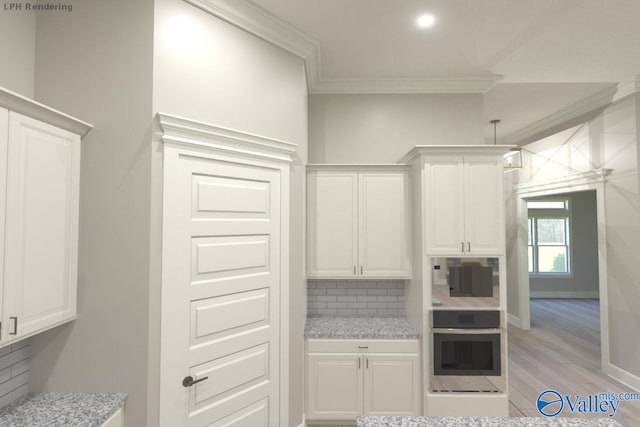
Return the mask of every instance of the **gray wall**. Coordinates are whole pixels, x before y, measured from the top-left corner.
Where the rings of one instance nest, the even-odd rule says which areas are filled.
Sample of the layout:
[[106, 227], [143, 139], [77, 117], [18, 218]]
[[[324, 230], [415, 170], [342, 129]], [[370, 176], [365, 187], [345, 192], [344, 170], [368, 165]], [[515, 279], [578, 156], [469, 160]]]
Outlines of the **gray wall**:
[[153, 0], [73, 0], [73, 13], [39, 13], [37, 23], [35, 99], [91, 123], [95, 126], [82, 143], [79, 241], [78, 320], [33, 338], [30, 391], [87, 392], [128, 392], [130, 396], [126, 413], [126, 423], [130, 426], [146, 426], [149, 281], [149, 236], [151, 172], [151, 133]]
[[566, 197], [570, 200], [571, 214], [570, 221], [571, 277], [544, 277], [536, 276], [530, 278], [530, 292], [532, 298], [597, 298], [599, 289], [598, 268], [597, 207], [595, 190], [559, 195], [553, 197]]
[[478, 94], [427, 94], [399, 94], [371, 95], [310, 95], [309, 100], [309, 163], [394, 163], [416, 145], [429, 145], [484, 144], [483, 129], [483, 97]]
[[[0, 86], [32, 99], [34, 91], [34, 68], [36, 37], [36, 12], [24, 10], [6, 11], [4, 7], [0, 12], [0, 58], [2, 58], [2, 66], [0, 66]], [[14, 0], [2, 3], [8, 7], [10, 3], [23, 5], [25, 1]]]
[[[304, 269], [304, 203], [305, 165], [307, 161], [307, 92], [304, 67], [302, 60], [181, 0], [157, 0], [155, 6], [154, 72], [153, 111], [173, 114], [217, 125], [299, 144], [291, 174], [290, 247], [290, 331], [289, 376], [290, 384], [289, 419], [291, 427], [301, 425], [303, 417], [304, 377], [303, 373], [304, 351], [303, 333], [306, 314], [306, 281]], [[157, 141], [154, 141], [153, 158], [154, 180], [154, 211], [157, 216], [151, 220], [159, 229], [160, 199], [157, 193], [161, 178], [161, 157]], [[157, 248], [152, 263], [152, 290], [159, 286], [159, 253]], [[152, 315], [159, 313], [158, 296], [152, 295]], [[159, 249], [159, 239], [151, 244]], [[156, 325], [158, 320], [152, 317], [151, 324]], [[157, 349], [157, 343], [152, 343], [152, 349]]]

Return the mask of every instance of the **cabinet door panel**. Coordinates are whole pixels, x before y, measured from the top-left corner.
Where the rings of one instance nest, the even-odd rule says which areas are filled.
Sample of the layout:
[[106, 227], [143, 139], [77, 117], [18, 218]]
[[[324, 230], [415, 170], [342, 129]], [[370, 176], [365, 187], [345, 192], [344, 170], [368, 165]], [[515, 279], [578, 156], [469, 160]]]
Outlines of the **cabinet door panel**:
[[309, 354], [307, 370], [307, 420], [353, 420], [362, 413], [362, 363], [361, 356], [357, 354]]
[[420, 411], [420, 380], [419, 359], [417, 354], [413, 355], [365, 355], [364, 394], [364, 415], [418, 415]]
[[412, 274], [410, 270], [409, 225], [409, 193], [408, 174], [403, 172], [385, 172], [375, 173], [359, 173], [359, 185], [358, 189], [359, 203], [359, 262], [361, 275], [368, 277], [408, 277]]
[[462, 244], [464, 240], [464, 222], [463, 211], [464, 207], [463, 184], [463, 159], [460, 155], [450, 157], [440, 157], [428, 160], [425, 165], [424, 187], [425, 195], [425, 245], [426, 253], [440, 255], [459, 254], [463, 251]]
[[482, 254], [497, 255], [504, 253], [504, 228], [503, 183], [502, 168], [495, 158], [472, 157], [474, 158], [465, 158], [465, 248], [469, 254]]
[[[16, 113], [10, 113], [7, 183], [6, 246], [4, 281], [5, 296], [4, 307], [4, 338], [20, 338], [74, 317], [75, 311], [77, 268], [77, 234], [78, 220], [80, 141], [78, 136]], [[12, 334], [17, 321], [17, 334]]]
[[350, 172], [326, 172], [310, 172], [307, 176], [307, 231], [308, 235], [307, 244], [307, 265], [308, 275], [318, 277], [343, 276], [355, 276], [357, 263], [357, 174]]

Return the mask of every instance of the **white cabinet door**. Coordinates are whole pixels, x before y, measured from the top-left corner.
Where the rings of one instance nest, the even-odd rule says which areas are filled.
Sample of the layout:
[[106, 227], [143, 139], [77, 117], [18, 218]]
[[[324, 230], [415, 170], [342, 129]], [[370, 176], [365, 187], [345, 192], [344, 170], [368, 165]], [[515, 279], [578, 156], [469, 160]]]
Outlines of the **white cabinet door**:
[[358, 174], [359, 183], [358, 187], [359, 207], [359, 274], [364, 277], [409, 277], [411, 273], [409, 239], [409, 185], [407, 172], [367, 172]]
[[427, 254], [444, 255], [458, 255], [464, 251], [464, 201], [463, 156], [440, 156], [426, 160], [424, 170], [425, 234], [425, 249]]
[[378, 355], [365, 355], [364, 394], [364, 415], [420, 415], [420, 386], [421, 378], [419, 366], [419, 358], [417, 354], [382, 354]]
[[504, 253], [504, 220], [503, 197], [503, 177], [502, 167], [495, 157], [465, 157], [464, 170], [465, 186], [465, 250], [467, 254], [476, 255], [474, 254], [497, 255]]
[[16, 113], [9, 113], [9, 133], [7, 178], [3, 329], [3, 340], [15, 340], [73, 318], [76, 313], [78, 206], [79, 198], [80, 137], [71, 133]]
[[362, 413], [362, 357], [358, 354], [309, 354], [307, 358], [307, 399], [308, 405], [306, 417], [309, 420], [353, 420]]
[[353, 172], [331, 171], [314, 171], [307, 174], [307, 230], [308, 235], [307, 244], [307, 274], [312, 277], [355, 276], [358, 263], [357, 254], [357, 173]]

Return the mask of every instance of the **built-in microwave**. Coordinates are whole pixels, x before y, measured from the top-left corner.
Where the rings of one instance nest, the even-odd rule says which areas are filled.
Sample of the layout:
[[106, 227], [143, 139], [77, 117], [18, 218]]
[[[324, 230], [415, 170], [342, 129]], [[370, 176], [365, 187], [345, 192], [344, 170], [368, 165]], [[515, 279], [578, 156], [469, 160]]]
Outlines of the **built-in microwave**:
[[433, 306], [454, 307], [459, 308], [470, 307], [485, 307], [498, 308], [500, 304], [499, 293], [499, 259], [495, 257], [467, 257], [463, 258], [457, 257], [435, 257], [431, 259], [432, 283], [432, 298]]

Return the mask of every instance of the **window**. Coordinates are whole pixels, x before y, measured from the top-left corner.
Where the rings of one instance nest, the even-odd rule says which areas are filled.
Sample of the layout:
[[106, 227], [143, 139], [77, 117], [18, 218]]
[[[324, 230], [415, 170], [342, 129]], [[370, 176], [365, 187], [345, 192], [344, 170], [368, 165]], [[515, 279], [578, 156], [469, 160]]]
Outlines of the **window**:
[[537, 199], [527, 202], [528, 212], [528, 254], [529, 274], [534, 275], [570, 275], [570, 208], [568, 199]]

